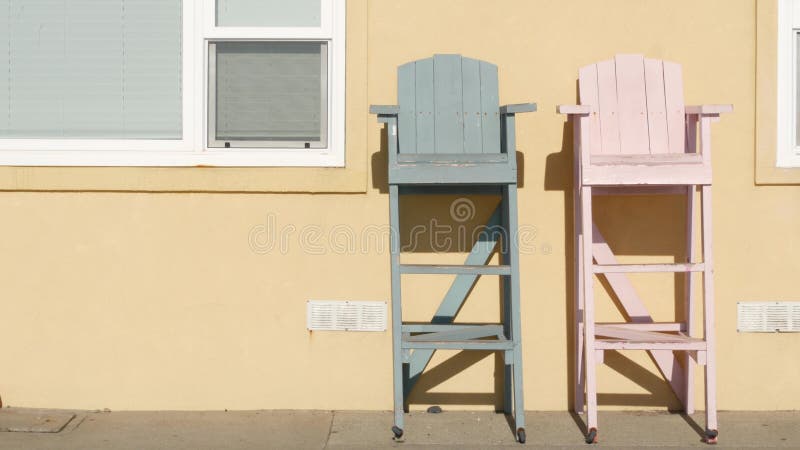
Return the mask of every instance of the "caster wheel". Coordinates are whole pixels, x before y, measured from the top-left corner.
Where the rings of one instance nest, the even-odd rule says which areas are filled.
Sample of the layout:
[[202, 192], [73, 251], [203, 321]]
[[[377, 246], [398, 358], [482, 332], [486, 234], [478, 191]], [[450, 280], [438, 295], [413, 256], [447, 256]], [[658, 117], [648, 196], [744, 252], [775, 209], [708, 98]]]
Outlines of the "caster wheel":
[[718, 430], [706, 430], [705, 442], [708, 444], [712, 445], [717, 444]]
[[403, 432], [404, 433], [402, 429], [396, 426], [393, 426], [392, 429], [393, 434], [395, 439], [399, 439], [403, 436]]
[[591, 428], [584, 441], [588, 444], [594, 444], [598, 442], [597, 435], [598, 433], [596, 428]]
[[525, 429], [520, 427], [517, 431], [517, 439], [520, 444], [525, 444], [526, 440], [526, 436]]

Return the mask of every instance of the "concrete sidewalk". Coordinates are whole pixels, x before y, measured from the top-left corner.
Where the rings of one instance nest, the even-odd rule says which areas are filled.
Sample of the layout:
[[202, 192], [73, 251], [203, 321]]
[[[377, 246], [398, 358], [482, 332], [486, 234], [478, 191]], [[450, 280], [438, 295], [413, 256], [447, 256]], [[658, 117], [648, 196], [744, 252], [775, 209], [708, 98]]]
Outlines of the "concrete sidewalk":
[[[235, 412], [76, 412], [5, 409], [0, 412], [0, 429], [23, 429], [26, 422], [39, 431], [48, 429], [55, 432], [0, 432], [0, 449], [86, 450], [91, 449], [143, 450], [156, 449], [312, 449], [445, 448], [462, 449], [509, 448], [590, 448], [583, 442], [582, 419], [563, 412], [530, 412], [526, 414], [528, 443], [524, 447], [516, 442], [504, 415], [487, 412], [444, 412], [440, 414], [417, 412], [407, 415], [405, 442], [393, 442], [391, 438], [392, 415], [387, 412], [271, 411]], [[600, 447], [617, 449], [632, 448], [709, 448], [701, 442], [703, 415], [687, 417], [678, 414], [635, 412], [600, 412]], [[800, 448], [800, 412], [722, 412], [720, 416], [720, 448]]]

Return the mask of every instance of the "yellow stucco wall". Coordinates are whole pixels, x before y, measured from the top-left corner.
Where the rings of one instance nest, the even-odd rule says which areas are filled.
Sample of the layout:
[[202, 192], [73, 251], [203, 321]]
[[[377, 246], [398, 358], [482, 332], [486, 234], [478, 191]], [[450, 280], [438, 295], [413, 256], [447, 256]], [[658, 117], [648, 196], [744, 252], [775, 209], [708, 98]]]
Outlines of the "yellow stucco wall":
[[[379, 125], [365, 113], [369, 104], [393, 104], [397, 65], [436, 53], [458, 53], [491, 61], [500, 67], [501, 103], [537, 101], [541, 111], [518, 119], [518, 148], [525, 155], [519, 208], [521, 224], [536, 229], [534, 249], [521, 257], [526, 407], [537, 410], [563, 410], [569, 407], [571, 343], [571, 134], [554, 105], [575, 102], [577, 68], [624, 51], [683, 63], [687, 103], [733, 103], [736, 111], [714, 126], [715, 205], [714, 212], [720, 409], [796, 409], [800, 401], [800, 335], [736, 333], [736, 301], [799, 299], [800, 187], [755, 185], [756, 37], [756, 0], [497, 0], [350, 0], [348, 15], [348, 168], [343, 170], [293, 169], [83, 169], [33, 168], [0, 170], [0, 233], [0, 343], [0, 391], [5, 405], [36, 407], [138, 409], [387, 409], [391, 408], [390, 333], [307, 333], [304, 312], [308, 299], [381, 300], [389, 299], [389, 259], [385, 248], [362, 242], [351, 252], [336, 252], [326, 245], [321, 255], [299, 237], [304, 227], [315, 226], [326, 236], [342, 224], [357, 232], [388, 223], [388, 205]], [[612, 246], [624, 255], [650, 261], [667, 260], [681, 253], [683, 202], [669, 197], [653, 201], [637, 198], [599, 200], [597, 218]], [[435, 369], [423, 386], [430, 392], [414, 396], [417, 402], [491, 409], [496, 402], [493, 356], [459, 356]], [[641, 355], [611, 356], [598, 373], [603, 408], [677, 406], [664, 384], [655, 379], [653, 363]], [[669, 321], [677, 282], [648, 274], [633, 280], [654, 312]], [[447, 287], [447, 280], [410, 279], [406, 289], [413, 296], [407, 315], [424, 320]], [[466, 320], [497, 316], [497, 280], [482, 280], [463, 313]], [[431, 215], [447, 221], [450, 198], [434, 198], [410, 203], [417, 211], [407, 225]], [[263, 225], [291, 232], [285, 246], [264, 254], [250, 237], [264, 244]], [[643, 211], [628, 223], [615, 222], [614, 215], [636, 206]], [[480, 199], [478, 220], [489, 214], [492, 200]], [[463, 254], [438, 255], [439, 261], [458, 261]], [[613, 307], [601, 306], [600, 316], [615, 317]], [[702, 379], [697, 373], [698, 402], [702, 401]]]

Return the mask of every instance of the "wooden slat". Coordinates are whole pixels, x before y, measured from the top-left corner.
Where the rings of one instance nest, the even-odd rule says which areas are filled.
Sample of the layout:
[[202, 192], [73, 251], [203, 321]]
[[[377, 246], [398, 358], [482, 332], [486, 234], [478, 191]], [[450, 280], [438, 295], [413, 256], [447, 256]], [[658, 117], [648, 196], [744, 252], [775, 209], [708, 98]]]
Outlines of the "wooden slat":
[[404, 264], [399, 267], [402, 274], [445, 274], [468, 275], [510, 275], [510, 266], [506, 265], [416, 265]]
[[[433, 153], [435, 144], [434, 97], [434, 66], [432, 57], [428, 59], [417, 61], [415, 65], [416, 73], [415, 79], [416, 85], [415, 96], [416, 94], [416, 150], [412, 152], [421, 153]], [[400, 152], [406, 152], [402, 148]]]
[[583, 175], [584, 184], [591, 185], [693, 185], [711, 184], [711, 167], [705, 163], [701, 164], [683, 164], [679, 170], [675, 170], [674, 166], [664, 165], [592, 166], [584, 170]]
[[451, 340], [459, 341], [471, 339], [480, 339], [488, 337], [496, 337], [503, 336], [503, 330], [502, 326], [494, 325], [486, 325], [481, 326], [454, 328], [441, 331], [432, 332], [411, 336], [406, 339], [409, 342], [453, 341]]
[[479, 61], [467, 58], [463, 58], [461, 64], [463, 100], [463, 149], [465, 153], [483, 153], [483, 148], [481, 101], [481, 88], [480, 65]]
[[462, 165], [467, 164], [507, 164], [509, 159], [508, 155], [502, 154], [471, 154], [467, 155], [463, 154], [410, 154], [406, 155], [402, 155], [398, 157], [398, 162], [402, 163], [417, 164], [421, 163], [426, 164], [458, 164]]
[[[673, 350], [706, 350], [707, 344], [701, 340], [684, 340], [669, 342], [649, 342], [627, 341], [618, 341], [614, 340], [598, 339], [595, 345], [597, 349], [614, 350], [648, 350], [652, 352], [659, 351], [665, 351], [670, 352]], [[683, 384], [683, 379], [680, 384]]]
[[490, 184], [515, 183], [517, 179], [517, 171], [508, 165], [494, 164], [400, 164], [389, 168], [389, 176], [393, 183], [400, 184], [422, 184], [431, 185], [464, 184], [474, 185], [481, 184]]
[[680, 335], [668, 334], [654, 331], [633, 329], [613, 326], [603, 326], [597, 325], [595, 335], [600, 336], [631, 341], [650, 342], [670, 342], [683, 341], [686, 339]]
[[687, 115], [718, 115], [724, 113], [728, 113], [733, 112], [733, 105], [727, 104], [708, 104], [704, 105], [688, 105], [684, 107]]
[[600, 122], [601, 153], [621, 153], [620, 136], [619, 111], [617, 92], [616, 67], [613, 60], [610, 60], [597, 63], [597, 82]]
[[594, 155], [591, 160], [593, 164], [618, 165], [646, 165], [653, 166], [661, 164], [667, 164], [671, 165], [682, 164], [700, 164], [704, 161], [699, 154], [675, 153], [663, 153], [661, 154], [648, 154], [626, 155]]
[[584, 148], [586, 144], [582, 143], [581, 151], [591, 154], [597, 154], [602, 153], [601, 124], [600, 106], [598, 88], [598, 66], [594, 64], [580, 69], [579, 76], [579, 80], [580, 102], [582, 106], [589, 106], [596, 112], [589, 117], [589, 148]]
[[482, 350], [486, 351], [509, 350], [514, 347], [513, 341], [507, 340], [474, 340], [452, 341], [438, 341], [420, 342], [403, 340], [401, 347], [405, 349], [423, 349], [434, 350], [439, 349], [462, 350]]
[[661, 60], [645, 59], [644, 62], [646, 95], [647, 105], [647, 118], [649, 134], [649, 145], [650, 153], [655, 154], [659, 154], [668, 153], [669, 141], [667, 128], [666, 105], [663, 72], [663, 64]]
[[706, 268], [703, 263], [677, 263], [675, 264], [617, 264], [593, 265], [593, 272], [597, 274], [622, 273], [670, 273], [701, 272]]
[[611, 326], [620, 328], [649, 331], [687, 331], [687, 327], [686, 324], [678, 322], [664, 322], [642, 323], [603, 323], [597, 322], [596, 327], [607, 326]]
[[434, 62], [435, 142], [435, 153], [463, 153], [463, 97], [461, 71], [461, 57], [457, 55], [435, 55]]
[[500, 153], [500, 128], [499, 105], [498, 70], [495, 65], [481, 61], [480, 66], [481, 94], [482, 147], [484, 153]]
[[415, 153], [417, 145], [416, 127], [417, 123], [416, 96], [416, 64], [412, 62], [398, 67], [398, 98], [399, 104], [398, 127], [400, 152]]
[[495, 327], [495, 332], [491, 335], [502, 334], [503, 332], [503, 324], [482, 324], [468, 323], [446, 324], [418, 323], [414, 323], [404, 322], [402, 326], [402, 331], [405, 333], [431, 333], [447, 331], [458, 329], [474, 328], [478, 327], [482, 328], [487, 327]]
[[647, 115], [643, 57], [639, 55], [619, 55], [615, 57], [619, 129], [620, 141], [620, 152], [624, 154], [636, 154], [649, 153], [649, 145]]
[[685, 130], [686, 122], [683, 95], [683, 91], [682, 70], [680, 65], [675, 63], [665, 61], [663, 64], [664, 74], [665, 96], [667, 115], [667, 123], [669, 139], [669, 153], [684, 153], [685, 149]]

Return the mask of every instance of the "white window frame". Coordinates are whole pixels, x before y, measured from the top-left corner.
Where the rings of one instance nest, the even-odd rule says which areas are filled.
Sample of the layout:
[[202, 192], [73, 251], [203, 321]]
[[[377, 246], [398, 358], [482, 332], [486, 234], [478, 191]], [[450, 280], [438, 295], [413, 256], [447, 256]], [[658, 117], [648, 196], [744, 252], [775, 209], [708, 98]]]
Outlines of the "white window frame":
[[[231, 167], [344, 167], [345, 158], [345, 2], [338, 0], [322, 0], [321, 27], [300, 28], [216, 27], [216, 0], [183, 0], [183, 68], [182, 72], [183, 110], [182, 138], [173, 140], [117, 139], [0, 139], [0, 166], [208, 166]], [[213, 40], [328, 41], [328, 146], [321, 149], [260, 149], [210, 148], [207, 141], [208, 85], [208, 43]]]
[[778, 53], [777, 144], [776, 166], [783, 168], [800, 168], [800, 146], [797, 146], [798, 84], [797, 75], [800, 62], [797, 57], [799, 49], [797, 45], [797, 35], [800, 31], [800, 0], [778, 0]]

